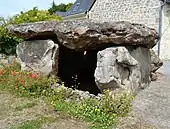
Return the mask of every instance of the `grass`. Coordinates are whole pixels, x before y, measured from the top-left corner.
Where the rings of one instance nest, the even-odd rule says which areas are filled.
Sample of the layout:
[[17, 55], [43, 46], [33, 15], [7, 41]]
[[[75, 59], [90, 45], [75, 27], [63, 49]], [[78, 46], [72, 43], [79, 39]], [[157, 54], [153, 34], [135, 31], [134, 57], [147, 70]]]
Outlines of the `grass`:
[[[62, 101], [60, 100], [56, 100], [53, 104], [55, 107], [57, 111], [67, 112], [69, 114], [76, 117], [87, 121], [92, 123], [91, 129], [110, 129], [117, 125], [118, 123], [118, 118], [126, 116], [130, 110], [131, 104], [133, 97], [131, 94], [123, 93], [119, 95], [113, 95], [109, 95], [109, 91], [107, 91], [104, 93], [104, 97], [99, 101], [100, 100], [89, 98], [91, 99], [85, 99], [80, 102], [81, 103], [76, 103], [74, 100], [69, 102]], [[114, 100], [112, 97], [114, 96]]]
[[[36, 124], [32, 121], [43, 119], [41, 118], [46, 118], [51, 119], [46, 121], [42, 123], [40, 128], [44, 127], [42, 128], [46, 129], [51, 129], [55, 128], [64, 129], [69, 127], [73, 127], [69, 129], [89, 129], [90, 123], [78, 119], [74, 119], [73, 116], [68, 115], [67, 113], [59, 112], [55, 111], [55, 108], [51, 105], [47, 104], [46, 101], [43, 100], [43, 98], [36, 98], [30, 97], [32, 98], [25, 97], [21, 97], [9, 92], [5, 92], [1, 91], [0, 94], [0, 99], [1, 97], [0, 104], [0, 110], [1, 108], [2, 112], [0, 112], [0, 128], [3, 129], [17, 128], [21, 128], [21, 126], [28, 126], [32, 129], [35, 125]], [[27, 103], [32, 102], [30, 101], [37, 102], [37, 105], [23, 110], [15, 110], [18, 105], [25, 105], [25, 103]], [[37, 129], [40, 127], [36, 127]]]
[[46, 117], [42, 117], [38, 118], [36, 120], [32, 120], [21, 123], [20, 124], [15, 126], [16, 127], [9, 128], [12, 129], [40, 129], [40, 127], [44, 124], [48, 122], [49, 124], [49, 122], [53, 122], [54, 120], [54, 118]]
[[113, 125], [114, 126], [118, 121], [117, 116], [115, 115], [108, 114], [101, 112], [96, 108], [91, 106], [88, 107], [86, 106], [81, 105], [83, 104], [77, 105], [74, 103], [70, 104], [72, 103], [58, 102], [56, 104], [56, 110], [64, 112], [69, 114], [77, 118], [79, 118], [88, 122], [92, 122], [92, 124], [90, 128], [91, 129], [111, 129]]
[[16, 106], [15, 109], [16, 111], [20, 111], [24, 109], [33, 107], [38, 104], [35, 102], [27, 102], [29, 103], [25, 103], [21, 105]]
[[[5, 69], [0, 69], [0, 89], [2, 90], [6, 90], [21, 96], [39, 98], [39, 97], [43, 97], [45, 99], [54, 106], [57, 111], [63, 112], [75, 117], [92, 123], [91, 129], [110, 129], [118, 123], [118, 121], [119, 117], [123, 117], [127, 115], [130, 110], [131, 106], [131, 102], [133, 98], [133, 94], [127, 92], [123, 92], [120, 94], [113, 94], [113, 93], [109, 91], [105, 91], [102, 98], [100, 100], [92, 98], [88, 99], [85, 99], [80, 102], [77, 102], [74, 97], [73, 99], [72, 97], [71, 101], [66, 101], [69, 96], [71, 96], [71, 92], [66, 88], [61, 88], [63, 87], [53, 90], [49, 88], [51, 84], [56, 82], [55, 78], [50, 78], [44, 77], [34, 73], [21, 72], [16, 65], [12, 66], [13, 65], [3, 68]], [[24, 129], [31, 128], [29, 129], [39, 128], [42, 122], [46, 121], [45, 117], [44, 119], [39, 119], [31, 121], [27, 121], [26, 123], [23, 123], [15, 128], [13, 129]], [[37, 104], [33, 102], [29, 102], [22, 105], [18, 105], [15, 109], [17, 111], [22, 110], [26, 108], [30, 108], [36, 105]]]

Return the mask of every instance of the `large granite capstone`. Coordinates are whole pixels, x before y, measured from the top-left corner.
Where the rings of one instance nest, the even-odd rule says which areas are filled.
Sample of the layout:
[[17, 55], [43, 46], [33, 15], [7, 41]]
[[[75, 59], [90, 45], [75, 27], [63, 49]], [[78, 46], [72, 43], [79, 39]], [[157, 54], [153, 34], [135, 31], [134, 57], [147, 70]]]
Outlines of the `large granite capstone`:
[[157, 40], [158, 36], [155, 30], [139, 24], [132, 24], [128, 22], [103, 23], [97, 23], [87, 20], [76, 20], [74, 21], [57, 22], [53, 21], [47, 21], [31, 23], [27, 23], [16, 25], [9, 25], [7, 28], [9, 32], [21, 38], [28, 39], [26, 40], [37, 39], [52, 38], [57, 41], [61, 44], [68, 48], [76, 50], [86, 50], [100, 48], [105, 48], [111, 46], [143, 46], [148, 48], [152, 48], [156, 43], [156, 38]]

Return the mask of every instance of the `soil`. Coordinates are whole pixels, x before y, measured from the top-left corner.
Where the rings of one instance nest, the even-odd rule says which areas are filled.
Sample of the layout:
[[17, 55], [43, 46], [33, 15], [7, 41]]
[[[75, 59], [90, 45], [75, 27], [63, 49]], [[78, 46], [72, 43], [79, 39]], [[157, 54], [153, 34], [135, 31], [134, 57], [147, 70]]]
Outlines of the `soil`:
[[[35, 126], [30, 126], [27, 128], [22, 127], [23, 124], [32, 121], [32, 122], [36, 121], [41, 118], [46, 118], [50, 120], [46, 121], [45, 121], [41, 123], [40, 124], [40, 128], [43, 129], [88, 129], [89, 127], [89, 123], [84, 122], [80, 120], [77, 120], [67, 115], [60, 112], [55, 111], [53, 107], [46, 104], [42, 99], [28, 98], [19, 97], [9, 93], [5, 92], [0, 92], [0, 129], [31, 129]], [[35, 129], [37, 129], [36, 126]]]

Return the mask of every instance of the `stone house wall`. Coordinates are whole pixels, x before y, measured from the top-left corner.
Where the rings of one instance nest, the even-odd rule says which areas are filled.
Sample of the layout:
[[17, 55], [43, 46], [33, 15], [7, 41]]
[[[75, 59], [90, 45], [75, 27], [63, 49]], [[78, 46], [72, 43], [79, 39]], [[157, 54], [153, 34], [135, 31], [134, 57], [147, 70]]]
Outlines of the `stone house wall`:
[[[96, 0], [95, 4], [93, 6], [89, 12], [88, 15], [89, 15], [89, 19], [97, 20], [99, 22], [105, 22], [128, 21], [132, 23], [136, 23], [143, 24], [147, 26], [156, 29], [158, 33], [159, 31], [159, 26], [160, 10], [161, 10], [160, 6], [162, 1], [160, 0]], [[162, 33], [160, 45], [160, 58], [164, 60], [170, 60], [170, 4], [165, 4], [163, 8], [162, 17]], [[154, 48], [155, 51], [158, 55], [158, 46], [157, 44]]]
[[[160, 58], [164, 59], [165, 60], [170, 60], [170, 4], [166, 4], [163, 9], [162, 16], [163, 14], [162, 19], [162, 33], [160, 45]], [[156, 45], [155, 49], [157, 52], [157, 48], [158, 48]]]
[[160, 0], [96, 0], [95, 4], [94, 4], [89, 13], [89, 19], [97, 20], [98, 21], [103, 22], [108, 21], [106, 22], [114, 21], [112, 22], [119, 21], [128, 21], [132, 23], [137, 23], [144, 24], [157, 30], [158, 30], [159, 20], [159, 9], [161, 8], [154, 8], [157, 7], [160, 5]]

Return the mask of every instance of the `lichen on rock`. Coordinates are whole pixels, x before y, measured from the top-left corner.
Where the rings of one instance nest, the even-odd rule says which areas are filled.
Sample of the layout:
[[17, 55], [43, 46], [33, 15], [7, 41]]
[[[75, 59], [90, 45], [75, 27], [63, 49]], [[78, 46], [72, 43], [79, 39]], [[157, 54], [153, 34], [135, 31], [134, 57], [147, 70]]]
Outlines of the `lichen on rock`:
[[[17, 55], [21, 63], [22, 69], [30, 68], [35, 71], [40, 71], [46, 74], [53, 72], [57, 74], [59, 70], [60, 77], [69, 82], [73, 78], [72, 74], [76, 74], [78, 80], [82, 80], [81, 81], [84, 85], [79, 84], [86, 87], [82, 89], [95, 89], [98, 93], [99, 88], [102, 91], [106, 89], [122, 89], [131, 90], [136, 93], [148, 86], [150, 82], [150, 72], [153, 71], [151, 67], [151, 62], [150, 49], [156, 45], [156, 39], [160, 38], [155, 30], [140, 24], [136, 24], [122, 21], [121, 22], [107, 23], [97, 23], [93, 21], [89, 20], [72, 20], [68, 21], [64, 21], [60, 22], [52, 21], [46, 21], [31, 23], [27, 23], [16, 25], [9, 25], [7, 28], [9, 33], [11, 33], [16, 36], [24, 39], [26, 41], [18, 45], [17, 50]], [[49, 46], [48, 47], [49, 42], [54, 42]], [[37, 56], [37, 59], [34, 59], [33, 56]]]
[[35, 39], [37, 38], [42, 39], [51, 37], [55, 40], [59, 41], [59, 43], [71, 49], [78, 50], [86, 50], [100, 48], [106, 48], [110, 46], [116, 46], [114, 45], [125, 46], [143, 46], [148, 48], [152, 48], [156, 43], [155, 39], [157, 39], [158, 35], [156, 31], [143, 25], [138, 24], [134, 24], [127, 22], [104, 23], [96, 23], [89, 20], [72, 20], [70, 21], [59, 22], [51, 21], [47, 21], [31, 23], [27, 23], [16, 25], [9, 25], [7, 28], [9, 32], [21, 38], [28, 39]]

